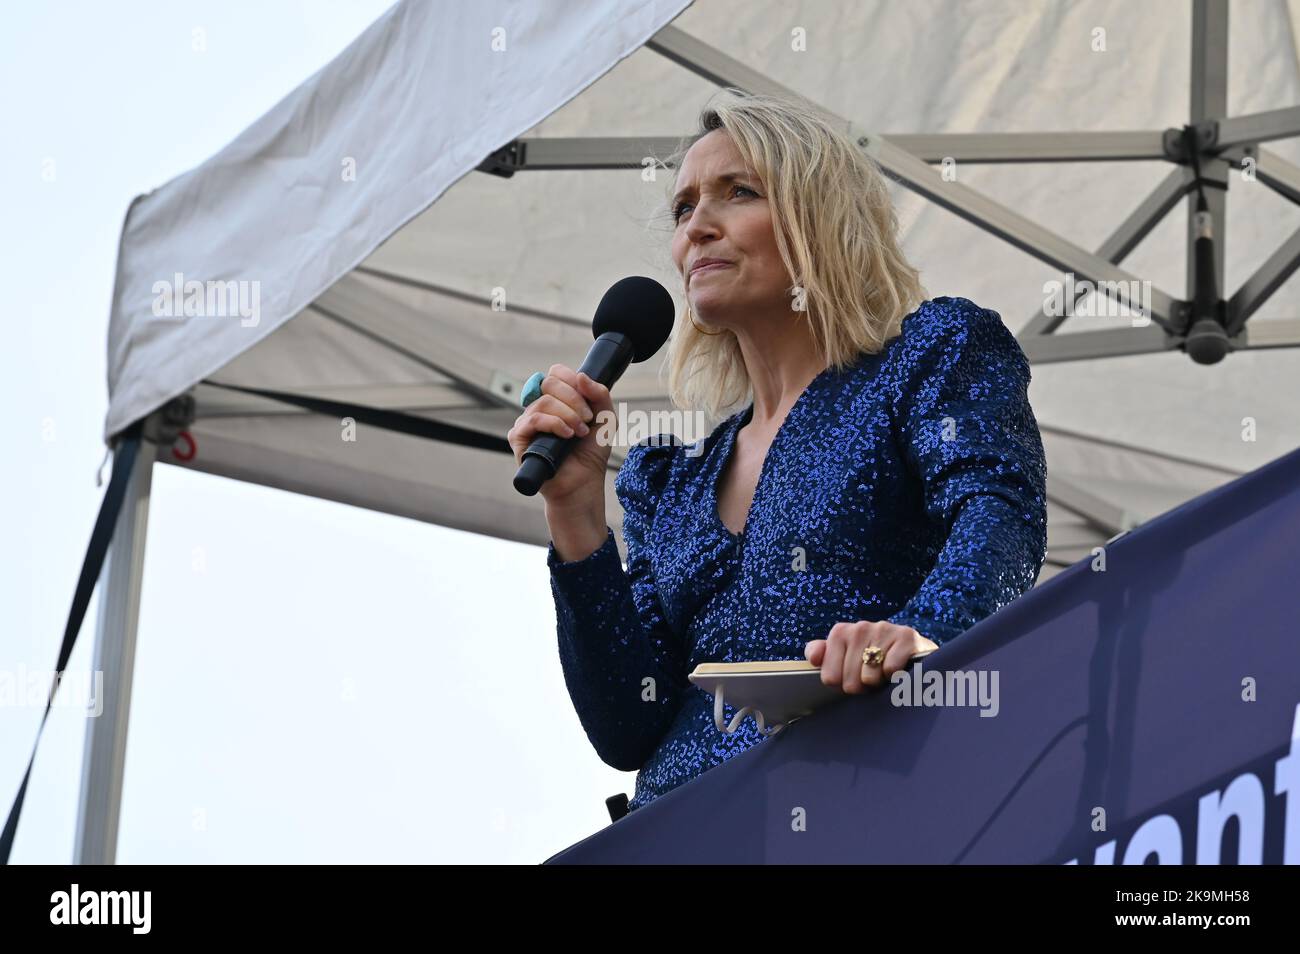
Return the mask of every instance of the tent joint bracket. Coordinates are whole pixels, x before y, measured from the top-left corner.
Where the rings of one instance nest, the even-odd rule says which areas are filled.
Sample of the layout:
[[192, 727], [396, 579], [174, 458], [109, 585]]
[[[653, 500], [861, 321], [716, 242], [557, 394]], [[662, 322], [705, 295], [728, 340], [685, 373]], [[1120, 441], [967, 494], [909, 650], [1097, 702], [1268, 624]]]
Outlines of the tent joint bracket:
[[515, 172], [523, 168], [526, 163], [527, 144], [519, 140], [514, 140], [494, 151], [481, 163], [476, 167], [477, 171], [484, 172], [506, 178], [512, 177]]
[[176, 442], [181, 432], [189, 428], [196, 416], [196, 402], [192, 390], [171, 399], [146, 418], [142, 434], [143, 438], [163, 447], [169, 447]]
[[1217, 120], [1208, 120], [1181, 127], [1170, 127], [1163, 132], [1162, 144], [1166, 158], [1178, 164], [1191, 164], [1194, 160], [1193, 153], [1206, 154], [1214, 150], [1219, 138], [1219, 124]]

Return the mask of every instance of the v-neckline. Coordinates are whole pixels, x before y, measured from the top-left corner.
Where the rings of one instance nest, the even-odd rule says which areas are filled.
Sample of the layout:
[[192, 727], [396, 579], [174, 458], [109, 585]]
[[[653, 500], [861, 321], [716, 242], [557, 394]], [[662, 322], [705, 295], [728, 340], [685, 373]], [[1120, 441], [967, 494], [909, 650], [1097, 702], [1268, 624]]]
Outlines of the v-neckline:
[[774, 453], [778, 443], [791, 420], [812, 392], [815, 386], [834, 371], [834, 365], [829, 365], [816, 375], [804, 389], [788, 411], [773, 437], [767, 449], [742, 530], [738, 533], [731, 531], [721, 518], [719, 511], [719, 487], [727, 466], [734, 454], [739, 430], [752, 419], [754, 404], [752, 400], [744, 410], [734, 417], [722, 444], [722, 455], [716, 470], [712, 476], [708, 509], [714, 525], [733, 544], [742, 542], [751, 525]]

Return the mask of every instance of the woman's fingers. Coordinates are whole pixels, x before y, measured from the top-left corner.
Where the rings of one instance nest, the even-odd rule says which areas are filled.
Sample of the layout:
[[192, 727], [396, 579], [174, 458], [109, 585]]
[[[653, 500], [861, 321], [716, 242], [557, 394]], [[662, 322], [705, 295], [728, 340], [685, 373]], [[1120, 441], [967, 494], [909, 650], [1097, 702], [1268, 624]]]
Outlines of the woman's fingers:
[[882, 665], [867, 665], [864, 661], [864, 651], [869, 647], [876, 647], [885, 651], [886, 657], [893, 644], [896, 636], [886, 628], [889, 624], [866, 621], [859, 621], [854, 627], [851, 651], [846, 653], [844, 664], [843, 689], [848, 693], [857, 693], [880, 684], [882, 676]]
[[[886, 682], [896, 672], [905, 668], [911, 657], [923, 651], [936, 649], [937, 645], [912, 628], [883, 621], [838, 622], [832, 628], [826, 639], [813, 640], [805, 645], [805, 657], [812, 664], [819, 667], [823, 684], [840, 687], [846, 694], [857, 694]], [[873, 665], [864, 661], [865, 649], [876, 646], [884, 654], [874, 654], [881, 660]]]
[[883, 662], [880, 666], [863, 666], [863, 683], [868, 686], [879, 685], [890, 680], [893, 674], [906, 668], [910, 659], [919, 652], [936, 649], [937, 645], [919, 634], [914, 628], [886, 622], [873, 624], [877, 629], [867, 645], [875, 645], [885, 650]]
[[613, 413], [614, 409], [611, 395], [608, 388], [588, 376], [583, 372], [578, 372], [578, 385], [584, 396], [588, 405], [593, 411], [593, 417], [598, 416], [603, 410]]
[[531, 408], [521, 416], [507, 434], [507, 439], [514, 453], [517, 465], [522, 463], [522, 456], [538, 434], [545, 433], [555, 434], [566, 438], [574, 435], [574, 430], [565, 419], [557, 415], [543, 413]]
[[862, 682], [869, 687], [877, 686], [887, 681], [895, 672], [906, 667], [908, 661], [916, 650], [912, 631], [905, 627], [895, 627], [895, 631], [884, 637], [887, 643], [878, 640], [873, 643], [886, 651], [881, 665], [862, 667]]
[[606, 439], [614, 412], [608, 389], [567, 366], [555, 364], [542, 379], [539, 396], [524, 408], [507, 435], [517, 463], [521, 464], [529, 447], [540, 434], [549, 434], [573, 442], [557, 473], [545, 482], [539, 492], [549, 505], [562, 501], [582, 501], [582, 507], [595, 500], [603, 501], [612, 442]]
[[853, 623], [841, 622], [833, 626], [825, 641], [825, 647], [822, 660], [820, 664], [822, 683], [828, 686], [840, 686], [843, 678], [843, 662], [848, 641], [852, 635]]
[[583, 386], [578, 374], [565, 366], [553, 365], [541, 384], [541, 395], [526, 406], [507, 435], [508, 440], [515, 452], [517, 462], [521, 460], [524, 452], [539, 433], [550, 433], [566, 438], [585, 435], [590, 429], [588, 422], [593, 416], [592, 409], [578, 389]]
[[[544, 396], [533, 404], [540, 404], [545, 397], [550, 396], [555, 401], [540, 409], [561, 416], [573, 426], [580, 437], [585, 436], [590, 430], [605, 426], [615, 427], [617, 422], [609, 388], [597, 382], [585, 373], [576, 371], [564, 365], [557, 364], [552, 367], [540, 386]], [[572, 415], [566, 412], [565, 408], [572, 410]]]
[[581, 421], [588, 422], [594, 418], [594, 412], [582, 393], [581, 375], [566, 366], [557, 364], [552, 366], [548, 374], [541, 383], [542, 394], [552, 396], [573, 409], [575, 414]]
[[584, 436], [589, 431], [589, 427], [584, 421], [579, 411], [553, 394], [545, 393], [530, 406], [540, 418], [557, 418], [567, 427], [567, 432], [563, 436], [572, 436], [575, 432], [580, 436]]

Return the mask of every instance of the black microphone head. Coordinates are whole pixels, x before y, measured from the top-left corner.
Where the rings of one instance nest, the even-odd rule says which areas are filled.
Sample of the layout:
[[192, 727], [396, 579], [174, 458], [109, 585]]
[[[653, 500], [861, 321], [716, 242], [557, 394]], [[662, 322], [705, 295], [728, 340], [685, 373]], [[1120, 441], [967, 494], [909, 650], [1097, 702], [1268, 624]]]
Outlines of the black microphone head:
[[648, 277], [632, 276], [616, 282], [605, 294], [599, 304], [593, 322], [593, 335], [596, 339], [606, 332], [618, 332], [627, 336], [634, 346], [633, 362], [642, 362], [657, 352], [668, 339], [673, 326], [675, 307], [671, 294], [658, 282]]

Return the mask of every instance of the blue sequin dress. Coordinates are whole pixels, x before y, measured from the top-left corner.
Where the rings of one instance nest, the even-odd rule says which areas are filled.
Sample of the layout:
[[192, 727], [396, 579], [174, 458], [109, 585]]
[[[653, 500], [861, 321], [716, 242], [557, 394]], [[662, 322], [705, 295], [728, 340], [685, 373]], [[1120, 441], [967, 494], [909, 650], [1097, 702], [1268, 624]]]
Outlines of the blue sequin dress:
[[998, 314], [959, 297], [938, 297], [920, 304], [879, 354], [861, 354], [847, 370], [823, 369], [793, 405], [769, 447], [743, 533], [732, 534], [717, 515], [718, 482], [740, 429], [752, 417], [753, 403], [721, 423], [699, 446], [651, 439], [630, 447], [613, 485], [624, 510], [623, 534], [629, 560], [624, 571], [612, 529], [600, 548], [582, 560], [561, 563], [551, 542], [548, 557], [563, 674], [580, 722], [603, 762], [637, 774], [632, 810], [765, 739], [748, 717], [734, 734], [722, 734], [714, 724], [712, 697], [688, 683], [687, 676], [700, 662], [803, 659], [806, 642], [825, 637], [837, 621], [884, 620], [912, 627], [941, 646], [1031, 588], [1046, 557], [1046, 465], [1041, 438], [1027, 397], [1030, 364]]

